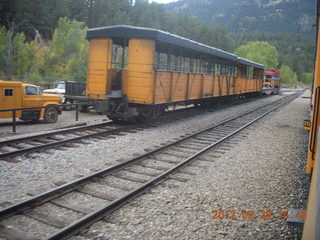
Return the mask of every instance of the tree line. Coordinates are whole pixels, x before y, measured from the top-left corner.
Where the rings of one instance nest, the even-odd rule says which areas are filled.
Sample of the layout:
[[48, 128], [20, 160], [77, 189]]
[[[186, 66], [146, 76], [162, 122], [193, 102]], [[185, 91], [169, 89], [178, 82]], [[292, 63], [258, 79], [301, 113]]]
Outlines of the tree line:
[[[57, 82], [63, 80], [86, 81], [86, 67], [88, 44], [85, 38], [87, 28], [124, 24], [161, 29], [196, 41], [228, 51], [233, 52], [241, 46], [253, 41], [264, 42], [274, 46], [279, 53], [277, 59], [278, 63], [274, 68], [279, 68], [283, 65], [287, 66], [301, 78], [303, 74], [312, 72], [313, 64], [313, 39], [302, 35], [282, 34], [231, 34], [223, 27], [211, 26], [200, 21], [195, 17], [181, 13], [175, 14], [166, 12], [162, 4], [150, 3], [146, 0], [79, 0], [75, 1], [69, 0], [0, 0], [0, 78], [27, 81], [37, 83]], [[257, 59], [254, 55], [252, 60]]]

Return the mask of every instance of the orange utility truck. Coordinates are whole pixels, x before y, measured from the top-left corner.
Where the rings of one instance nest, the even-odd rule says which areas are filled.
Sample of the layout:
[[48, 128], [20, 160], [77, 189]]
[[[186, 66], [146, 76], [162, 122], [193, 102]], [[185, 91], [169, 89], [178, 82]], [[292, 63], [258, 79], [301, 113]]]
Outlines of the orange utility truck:
[[[58, 96], [47, 94], [41, 94], [39, 87], [31, 84], [21, 83], [23, 82], [6, 81], [0, 80], [0, 110], [11, 109], [23, 108], [44, 107], [49, 106], [46, 108], [26, 110], [22, 110], [16, 111], [16, 117], [24, 121], [36, 121], [43, 117], [45, 122], [50, 123], [54, 123], [56, 122], [61, 111], [57, 105], [61, 105], [61, 98]], [[0, 112], [0, 118], [10, 118], [14, 115], [12, 111], [7, 111], [3, 112]]]

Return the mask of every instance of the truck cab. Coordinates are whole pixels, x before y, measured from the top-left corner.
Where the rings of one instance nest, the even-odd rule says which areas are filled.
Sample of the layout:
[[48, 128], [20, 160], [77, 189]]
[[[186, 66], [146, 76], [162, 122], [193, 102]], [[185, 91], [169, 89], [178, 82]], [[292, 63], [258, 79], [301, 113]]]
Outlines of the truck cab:
[[[42, 94], [38, 86], [30, 84], [26, 84], [21, 82], [17, 82], [5, 81], [0, 80], [0, 110], [8, 109], [25, 108], [40, 107], [51, 106], [46, 108], [40, 109], [28, 110], [20, 111], [16, 111], [16, 117], [17, 117], [24, 121], [36, 121], [42, 118], [45, 122], [50, 123], [56, 122], [61, 111], [57, 105], [62, 104], [61, 97], [48, 94]], [[7, 112], [0, 112], [0, 118], [10, 118], [13, 116], [12, 110]]]
[[43, 90], [43, 93], [53, 94], [59, 96], [61, 99], [63, 103], [65, 103], [65, 99], [64, 94], [65, 96], [66, 83], [64, 82], [60, 82], [58, 83], [57, 83], [55, 88], [49, 89], [47, 89]]

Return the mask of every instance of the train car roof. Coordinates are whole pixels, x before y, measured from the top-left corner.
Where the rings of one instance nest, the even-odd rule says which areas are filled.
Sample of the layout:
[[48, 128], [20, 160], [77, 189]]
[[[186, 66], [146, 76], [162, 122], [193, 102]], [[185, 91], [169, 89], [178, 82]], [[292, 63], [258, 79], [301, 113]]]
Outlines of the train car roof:
[[260, 64], [241, 58], [236, 55], [198, 42], [172, 34], [168, 32], [156, 29], [123, 25], [114, 25], [116, 26], [111, 26], [89, 29], [87, 32], [87, 39], [108, 38], [142, 38], [155, 40], [160, 41], [193, 50], [223, 58], [231, 61], [238, 62], [242, 64], [249, 65], [258, 68], [264, 69], [264, 66]]
[[247, 59], [241, 58], [243, 57], [238, 57], [239, 64], [240, 63], [245, 65], [249, 65], [252, 66], [256, 68], [264, 69], [264, 65], [251, 61]]

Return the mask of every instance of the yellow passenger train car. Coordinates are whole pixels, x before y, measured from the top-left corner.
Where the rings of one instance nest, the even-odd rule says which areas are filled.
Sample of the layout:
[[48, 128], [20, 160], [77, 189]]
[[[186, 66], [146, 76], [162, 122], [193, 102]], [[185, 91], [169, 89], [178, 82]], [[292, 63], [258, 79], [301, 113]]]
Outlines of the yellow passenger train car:
[[317, 0], [317, 27], [316, 38], [317, 42], [315, 64], [314, 76], [312, 92], [311, 105], [311, 123], [307, 124], [306, 128], [310, 128], [310, 133], [308, 151], [308, 156], [306, 168], [306, 173], [311, 175], [311, 181], [309, 195], [308, 199], [306, 219], [305, 218], [302, 240], [320, 240], [320, 137], [319, 133], [320, 123], [320, 0]]
[[126, 120], [134, 118], [143, 118], [156, 117], [172, 104], [185, 104], [206, 105], [215, 102], [254, 96], [261, 94], [264, 74], [264, 66], [260, 64], [239, 57], [235, 55], [170, 33], [154, 29], [120, 25], [99, 28], [89, 29], [87, 35], [89, 42], [88, 73], [86, 91], [86, 97], [90, 99], [96, 110], [106, 114], [109, 118]]

